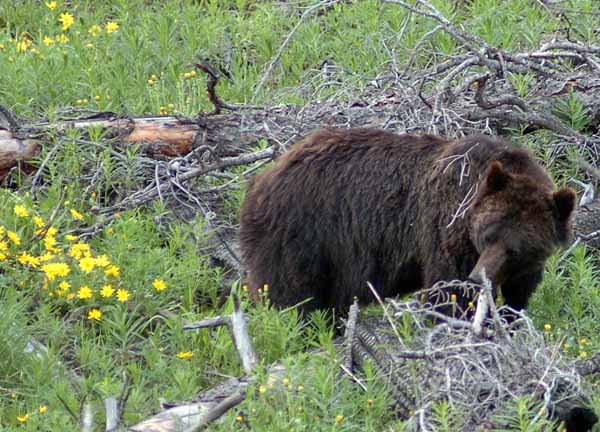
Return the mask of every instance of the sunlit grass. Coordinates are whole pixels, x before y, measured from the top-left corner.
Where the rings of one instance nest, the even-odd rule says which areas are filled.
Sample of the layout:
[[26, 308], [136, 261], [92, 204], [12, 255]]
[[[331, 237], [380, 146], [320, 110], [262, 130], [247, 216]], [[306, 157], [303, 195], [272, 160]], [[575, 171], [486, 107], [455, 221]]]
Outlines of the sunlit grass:
[[[231, 311], [231, 303], [216, 311], [221, 275], [199, 251], [206, 246], [202, 220], [174, 221], [167, 206], [155, 202], [146, 209], [124, 212], [89, 239], [73, 238], [70, 231], [104, 222], [92, 208], [120, 200], [142, 186], [145, 178], [138, 147], [118, 148], [123, 157], [115, 157], [100, 131], [92, 130], [85, 135], [73, 130], [46, 167], [43, 187], [32, 196], [25, 176], [16, 179], [16, 192], [0, 191], [0, 224], [5, 228], [0, 237], [0, 423], [2, 430], [80, 430], [78, 420], [69, 414], [65, 404], [76, 414], [85, 399], [101, 414], [103, 398], [120, 395], [124, 372], [132, 385], [123, 420], [128, 426], [158, 411], [160, 397], [172, 401], [189, 399], [228, 375], [243, 374], [227, 329], [183, 332], [182, 321], [164, 318], [164, 309], [188, 320]], [[90, 111], [111, 111], [120, 114], [194, 114], [212, 109], [206, 95], [206, 77], [194, 67], [195, 58], [204, 58], [231, 76], [220, 81], [219, 94], [227, 102], [249, 102], [270, 61], [303, 12], [294, 2], [260, 2], [245, 0], [71, 2], [26, 0], [0, 3], [0, 102], [25, 120], [54, 119]], [[242, 302], [249, 315], [251, 336], [264, 365], [281, 359], [289, 368], [286, 378], [269, 386], [262, 371], [246, 402], [226, 416], [216, 430], [242, 429], [247, 422], [253, 430], [401, 430], [403, 423], [395, 419], [387, 390], [367, 367], [364, 391], [342, 379], [334, 362], [333, 329], [326, 313], [302, 321], [295, 311], [277, 311], [264, 302], [253, 304], [242, 294]], [[324, 78], [315, 73], [326, 59], [343, 71], [334, 85], [359, 89], [391, 65], [392, 54], [401, 68], [435, 22], [374, 0], [338, 3], [307, 18], [294, 35], [254, 102], [258, 104], [305, 103]], [[552, 344], [564, 339], [564, 354], [583, 358], [600, 348], [597, 326], [600, 303], [596, 257], [580, 248], [558, 264], [556, 256], [548, 264], [544, 282], [534, 297], [530, 311]], [[468, 2], [437, 0], [433, 1], [447, 17], [488, 42], [509, 50], [528, 50], [566, 25], [563, 18], [532, 0], [476, 0]], [[460, 45], [446, 33], [438, 32], [420, 45], [414, 64], [424, 66], [458, 52]], [[599, 17], [585, 12], [567, 15], [575, 39], [598, 45]], [[559, 115], [577, 129], [584, 129], [590, 120], [574, 97], [558, 108]], [[524, 399], [505, 409], [516, 430], [527, 430], [533, 407]], [[435, 410], [440, 430], [452, 431], [461, 413], [442, 402]], [[244, 191], [233, 190], [224, 195], [222, 211], [234, 222]], [[509, 77], [521, 96], [531, 92], [529, 76]], [[595, 0], [569, 1], [571, 9], [594, 12]], [[572, 166], [553, 166], [555, 178], [566, 179], [575, 172]], [[37, 339], [48, 351], [27, 354], [27, 343]], [[550, 149], [538, 138], [536, 153], [548, 161]], [[56, 143], [49, 139], [39, 156], [43, 160]], [[296, 90], [313, 78], [306, 92]], [[299, 6], [313, 6], [314, 1], [302, 1]], [[318, 346], [320, 354], [305, 352]]]

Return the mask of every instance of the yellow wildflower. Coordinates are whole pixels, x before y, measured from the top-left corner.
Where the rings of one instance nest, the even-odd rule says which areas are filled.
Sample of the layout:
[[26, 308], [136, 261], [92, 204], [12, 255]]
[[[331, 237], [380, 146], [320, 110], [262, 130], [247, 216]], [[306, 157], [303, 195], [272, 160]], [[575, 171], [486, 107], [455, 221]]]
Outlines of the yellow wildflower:
[[78, 237], [74, 235], [68, 234], [64, 236], [67, 241], [74, 241], [78, 239]]
[[56, 40], [61, 43], [64, 44], [68, 43], [71, 40], [64, 34], [59, 34], [61, 35], [57, 36]]
[[38, 412], [41, 414], [43, 414], [47, 412], [48, 408], [46, 405], [40, 405], [38, 408]]
[[17, 215], [19, 217], [27, 217], [29, 216], [29, 212], [27, 210], [24, 206], [19, 204], [20, 205], [16, 205], [13, 210], [16, 216]]
[[94, 258], [90, 257], [84, 257], [79, 260], [79, 265], [80, 267], [84, 273], [89, 273], [94, 269], [96, 265], [96, 261]]
[[120, 273], [120, 270], [118, 266], [112, 265], [105, 270], [105, 273], [107, 276], [118, 277]]
[[45, 252], [44, 254], [38, 257], [41, 263], [42, 262], [46, 262], [54, 258], [54, 254], [51, 252]]
[[105, 254], [101, 255], [100, 255], [95, 258], [95, 265], [99, 267], [108, 267], [110, 264], [110, 262], [108, 258]]
[[57, 2], [55, 1], [49, 1], [51, 2], [46, 2], [45, 4], [51, 11], [55, 10], [57, 6]]
[[264, 394], [266, 391], [266, 387], [264, 385], [260, 385], [262, 386], [259, 386], [259, 392], [260, 394]]
[[189, 351], [182, 351], [177, 354], [177, 355], [178, 358], [183, 359], [189, 359], [193, 356], [193, 352]]
[[[98, 95], [97, 94], [94, 98], [95, 101], [100, 101], [101, 99], [102, 98]], [[92, 194], [92, 198], [96, 197], [95, 196], [95, 192], [93, 193]]]
[[29, 414], [25, 413], [27, 414], [21, 415], [16, 417], [17, 421], [21, 423], [25, 423], [28, 419], [29, 418]]
[[71, 257], [78, 259], [82, 258], [84, 256], [91, 256], [90, 246], [88, 244], [81, 242], [71, 245], [71, 246], [68, 253]]
[[50, 236], [52, 237], [56, 235], [58, 231], [57, 228], [50, 226], [44, 235], [46, 238], [46, 236]]
[[2, 261], [6, 260], [6, 259], [9, 255], [7, 253], [1, 252], [0, 253], [0, 261]]
[[119, 24], [111, 21], [106, 24], [106, 32], [109, 33], [115, 32], [119, 28]]
[[6, 233], [6, 235], [10, 241], [17, 245], [18, 247], [21, 243], [21, 238], [16, 232], [9, 230]]
[[25, 52], [26, 52], [29, 45], [26, 40], [23, 40], [16, 43], [16, 50], [18, 53]]
[[544, 330], [547, 331], [551, 331], [552, 327], [552, 325], [548, 323], [544, 324]]
[[68, 291], [70, 289], [71, 285], [66, 281], [63, 281], [59, 284], [59, 288], [64, 291]]
[[46, 235], [44, 238], [44, 246], [47, 251], [57, 253], [55, 252], [60, 252], [60, 249], [54, 246], [56, 245], [57, 241], [55, 237]]
[[197, 73], [195, 72], [197, 71], [193, 70], [189, 72], [191, 77], [195, 77]]
[[84, 216], [79, 212], [75, 209], [71, 209], [70, 212], [71, 215], [73, 219], [78, 220], [83, 220], [84, 218]]
[[184, 75], [185, 78], [190, 78], [191, 76], [192, 75], [188, 72], [185, 72]]
[[0, 225], [0, 238], [4, 236], [6, 230], [5, 230], [4, 226]]
[[96, 37], [102, 30], [100, 26], [98, 25], [92, 25], [88, 31], [93, 37]]
[[62, 23], [62, 30], [65, 31], [69, 29], [73, 24], [74, 22], [74, 17], [68, 12], [66, 12], [59, 15], [58, 21]]
[[72, 293], [68, 293], [66, 296], [68, 300], [72, 300], [73, 299], [75, 295]]
[[37, 216], [34, 216], [33, 220], [35, 225], [39, 228], [43, 228], [45, 226], [45, 222], [44, 221], [41, 217]]
[[49, 280], [54, 280], [58, 276], [62, 277], [67, 276], [70, 272], [70, 268], [67, 263], [61, 262], [55, 263], [49, 263], [42, 266], [41, 268], [44, 273]]
[[336, 415], [335, 420], [336, 424], [340, 424], [343, 421], [344, 417], [343, 415]]
[[86, 46], [86, 48], [91, 49], [95, 48], [94, 47], [93, 43], [87, 43]]
[[48, 36], [44, 36], [43, 42], [46, 46], [50, 46], [54, 44], [54, 39]]
[[161, 279], [155, 279], [152, 284], [154, 288], [155, 288], [157, 292], [160, 292], [166, 289], [166, 283]]
[[112, 296], [115, 290], [114, 289], [111, 284], [107, 284], [103, 286], [100, 292], [100, 295], [105, 298], [108, 298]]
[[457, 298], [456, 294], [451, 294], [451, 302], [455, 303], [457, 299]]
[[77, 293], [77, 297], [80, 299], [88, 299], [92, 298], [93, 293], [91, 289], [87, 286], [84, 286], [80, 287]]
[[2, 251], [3, 252], [8, 250], [8, 243], [5, 241], [0, 241], [0, 251]]
[[95, 309], [90, 309], [88, 313], [88, 320], [93, 320], [100, 321], [102, 316], [102, 311], [98, 309], [94, 308]]
[[17, 257], [17, 259], [21, 264], [25, 265], [27, 264], [34, 268], [39, 266], [39, 260], [38, 258], [33, 256], [26, 252], [23, 253]]
[[285, 378], [282, 380], [283, 384], [287, 386], [289, 383], [289, 379], [287, 378]]
[[125, 289], [118, 289], [117, 292], [116, 297], [117, 295], [117, 300], [121, 302], [126, 302], [130, 297], [130, 293]]

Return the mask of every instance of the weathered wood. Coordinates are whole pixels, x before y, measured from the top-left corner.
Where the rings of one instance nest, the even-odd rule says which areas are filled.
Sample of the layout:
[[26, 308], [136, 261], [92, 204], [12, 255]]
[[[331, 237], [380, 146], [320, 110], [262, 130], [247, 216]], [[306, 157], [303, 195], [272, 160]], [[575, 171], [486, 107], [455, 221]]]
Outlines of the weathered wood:
[[40, 147], [39, 143], [37, 141], [30, 139], [22, 139], [8, 130], [0, 129], [0, 180], [6, 176], [10, 170], [12, 168], [22, 161], [25, 162], [32, 160], [37, 153]]
[[225, 398], [220, 402], [211, 410], [202, 417], [197, 425], [191, 427], [185, 432], [198, 432], [207, 428], [210, 423], [216, 420], [226, 413], [230, 409], [242, 402], [245, 398], [245, 390], [238, 390]]
[[573, 225], [574, 225], [574, 233], [576, 237], [580, 237], [588, 246], [596, 249], [600, 249], [600, 222], [600, 200], [595, 200], [588, 204], [579, 207], [575, 213]]
[[250, 374], [258, 362], [258, 357], [252, 345], [248, 330], [246, 319], [241, 309], [239, 300], [235, 292], [232, 295], [234, 303], [234, 311], [231, 316], [230, 321], [230, 329], [235, 347], [241, 362], [243, 368], [246, 373]]
[[218, 327], [224, 325], [228, 325], [230, 321], [230, 317], [217, 316], [215, 317], [211, 317], [203, 319], [202, 320], [190, 323], [183, 326], [183, 330], [194, 330], [204, 328], [211, 328]]
[[[136, 425], [132, 426], [127, 430], [134, 432], [177, 432], [196, 427], [215, 415], [210, 412], [219, 412], [218, 406], [224, 399], [229, 398], [228, 405], [233, 401], [240, 402], [245, 396], [248, 385], [254, 384], [254, 377], [249, 376], [238, 378], [232, 378], [198, 395], [196, 400], [176, 406], [171, 405], [163, 406], [166, 410]], [[267, 371], [267, 385], [281, 381], [286, 372], [285, 367], [278, 363], [270, 366]]]
[[105, 411], [106, 421], [106, 432], [117, 432], [119, 429], [120, 416], [119, 409], [119, 404], [117, 398], [113, 397], [110, 397], [104, 400]]
[[[19, 160], [30, 161], [37, 155], [41, 147], [49, 145], [49, 133], [62, 133], [69, 129], [102, 129], [107, 137], [118, 138], [117, 142], [122, 145], [143, 143], [145, 152], [152, 157], [170, 157], [187, 155], [192, 150], [210, 150], [220, 157], [238, 155], [265, 139], [269, 144], [285, 147], [299, 137], [314, 129], [328, 125], [335, 126], [380, 126], [397, 118], [398, 104], [409, 105], [403, 96], [392, 94], [374, 95], [372, 100], [366, 101], [361, 99], [353, 101], [316, 103], [303, 107], [284, 105], [258, 110], [242, 110], [220, 114], [203, 114], [194, 119], [171, 116], [156, 116], [123, 118], [110, 113], [98, 113], [93, 116], [52, 122], [36, 122], [21, 125], [18, 131], [0, 130], [0, 181]], [[391, 125], [399, 123], [395, 120]]]

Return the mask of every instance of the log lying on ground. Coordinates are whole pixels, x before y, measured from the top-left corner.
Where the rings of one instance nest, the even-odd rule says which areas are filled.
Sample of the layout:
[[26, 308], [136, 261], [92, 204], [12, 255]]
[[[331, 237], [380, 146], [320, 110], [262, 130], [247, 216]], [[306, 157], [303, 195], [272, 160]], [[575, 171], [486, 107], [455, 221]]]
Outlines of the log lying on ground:
[[[187, 155], [193, 151], [198, 154], [209, 151], [220, 157], [229, 157], [245, 152], [263, 140], [274, 146], [285, 148], [301, 136], [312, 130], [328, 125], [343, 127], [350, 124], [356, 126], [383, 126], [396, 118], [400, 107], [408, 111], [409, 99], [400, 92], [396, 93], [366, 95], [353, 101], [316, 103], [301, 107], [290, 105], [282, 105], [260, 110], [254, 109], [234, 111], [223, 114], [201, 114], [194, 119], [174, 116], [124, 117], [111, 113], [99, 113], [92, 116], [62, 120], [52, 123], [42, 122], [22, 124], [18, 130], [0, 130], [0, 181], [20, 161], [32, 161], [41, 147], [49, 144], [49, 132], [59, 133], [72, 128], [84, 130], [91, 128], [101, 128], [108, 138], [114, 138], [122, 146], [142, 143], [146, 154], [156, 158], [167, 158]], [[115, 144], [107, 139], [107, 146]]]
[[38, 153], [40, 147], [40, 143], [34, 139], [22, 138], [18, 137], [18, 135], [7, 130], [0, 129], [0, 180], [4, 178], [12, 168], [16, 166], [20, 162], [32, 161]]

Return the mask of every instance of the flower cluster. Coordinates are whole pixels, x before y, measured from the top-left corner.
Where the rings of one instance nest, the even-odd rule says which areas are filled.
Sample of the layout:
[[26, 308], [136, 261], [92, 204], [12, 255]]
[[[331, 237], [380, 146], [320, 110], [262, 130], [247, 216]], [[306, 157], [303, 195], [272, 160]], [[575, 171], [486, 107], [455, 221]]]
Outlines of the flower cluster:
[[[71, 40], [69, 36], [73, 31], [73, 28], [80, 28], [84, 25], [78, 18], [69, 11], [59, 11], [57, 1], [45, 2], [45, 4], [50, 14], [46, 17], [47, 22], [55, 22], [54, 28], [50, 28], [49, 34], [42, 35], [38, 46], [52, 47], [58, 44], [63, 45], [68, 44]], [[24, 33], [20, 36], [12, 39], [16, 53], [25, 53], [30, 52], [36, 54], [40, 54], [40, 50], [35, 46], [33, 38], [28, 33]], [[101, 25], [97, 24], [90, 25], [86, 33], [92, 38], [96, 38], [104, 34], [109, 35], [118, 32], [120, 25], [114, 21], [107, 21]], [[86, 43], [86, 47], [91, 49], [95, 47], [91, 41]], [[82, 30], [75, 30], [75, 37], [80, 34]], [[3, 44], [0, 49], [4, 48]]]
[[[87, 313], [87, 319], [91, 322], [102, 321], [104, 305], [128, 303], [133, 297], [131, 291], [121, 282], [121, 269], [108, 255], [94, 252], [89, 244], [72, 234], [61, 235], [58, 228], [40, 216], [33, 207], [18, 201], [12, 208], [13, 217], [6, 220], [8, 224], [0, 226], [0, 269], [7, 273], [13, 271], [19, 274], [26, 272], [28, 280], [33, 282], [32, 288], [36, 286], [36, 280], [48, 300], [59, 305], [68, 305], [83, 306]], [[72, 225], [80, 224], [88, 218], [79, 209], [69, 208], [62, 218]], [[167, 284], [162, 278], [155, 278], [151, 284], [153, 292], [160, 294], [167, 289]]]

